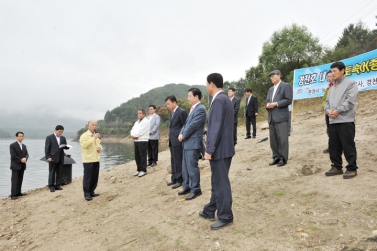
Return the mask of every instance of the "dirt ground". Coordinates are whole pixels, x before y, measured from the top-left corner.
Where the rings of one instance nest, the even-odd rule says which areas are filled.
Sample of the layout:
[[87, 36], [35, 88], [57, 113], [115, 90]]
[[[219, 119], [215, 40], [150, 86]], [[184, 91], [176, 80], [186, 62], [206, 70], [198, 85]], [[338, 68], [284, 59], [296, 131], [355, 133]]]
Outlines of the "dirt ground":
[[[346, 181], [341, 176], [327, 177], [323, 174], [330, 168], [329, 156], [321, 152], [327, 147], [327, 137], [325, 130], [324, 114], [319, 110], [294, 112], [293, 131], [290, 138], [290, 152], [288, 164], [284, 167], [270, 166], [271, 152], [268, 141], [257, 144], [255, 139], [245, 140], [245, 126], [238, 127], [238, 142], [230, 171], [233, 199], [234, 225], [212, 232], [209, 227], [211, 222], [198, 217], [198, 213], [209, 200], [211, 189], [210, 177], [211, 173], [208, 161], [200, 161], [202, 195], [191, 201], [185, 201], [183, 196], [178, 196], [177, 192], [166, 185], [170, 178], [166, 168], [170, 165], [170, 155], [168, 150], [160, 153], [157, 167], [148, 168], [148, 175], [141, 178], [131, 176], [136, 170], [133, 162], [100, 172], [99, 184], [96, 190], [101, 195], [88, 202], [84, 200], [82, 189], [82, 178], [75, 179], [61, 191], [50, 193], [47, 187], [35, 190], [16, 201], [5, 199], [0, 200], [0, 250], [147, 250], [377, 250], [377, 198], [376, 194], [377, 164], [377, 125], [377, 90], [359, 93], [357, 109], [356, 138], [359, 171], [357, 177]], [[257, 140], [269, 135], [267, 130], [260, 130], [262, 123], [258, 123]], [[302, 175], [303, 166], [310, 175]]]

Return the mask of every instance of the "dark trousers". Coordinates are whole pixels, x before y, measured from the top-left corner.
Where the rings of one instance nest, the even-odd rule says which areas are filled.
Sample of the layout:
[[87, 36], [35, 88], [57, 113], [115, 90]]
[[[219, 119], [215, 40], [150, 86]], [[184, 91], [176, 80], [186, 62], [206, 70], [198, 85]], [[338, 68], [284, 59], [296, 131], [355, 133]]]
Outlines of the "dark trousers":
[[178, 145], [180, 146], [170, 146], [171, 160], [171, 169], [172, 173], [171, 177], [171, 181], [175, 183], [181, 183], [183, 182], [182, 171], [182, 165], [183, 153], [183, 149], [182, 145]]
[[135, 160], [137, 167], [137, 171], [139, 172], [144, 171], [142, 172], [147, 172], [147, 155], [148, 145], [148, 141], [144, 141], [136, 142], [135, 140], [134, 145]]
[[11, 196], [17, 196], [21, 193], [21, 189], [23, 180], [24, 173], [24, 169], [20, 169], [22, 170], [12, 170], [11, 183]]
[[269, 124], [270, 144], [271, 149], [273, 153], [273, 158], [279, 158], [283, 157], [286, 162], [288, 161], [289, 146], [288, 141], [288, 121], [285, 121], [281, 122], [272, 122]]
[[90, 163], [83, 163], [84, 168], [83, 185], [84, 196], [86, 197], [92, 195], [97, 187], [99, 174], [100, 164], [99, 162], [92, 162]]
[[191, 193], [197, 193], [201, 191], [200, 184], [200, 170], [198, 164], [199, 155], [201, 150], [199, 149], [189, 149], [187, 150], [183, 150], [182, 174], [183, 180], [182, 184], [183, 190], [190, 190]]
[[48, 186], [51, 187], [60, 186], [61, 184], [61, 179], [62, 173], [63, 163], [59, 162], [60, 163], [55, 163], [49, 162], [49, 169]]
[[148, 143], [148, 163], [156, 163], [158, 160], [158, 152], [159, 140], [149, 140]]
[[250, 131], [250, 124], [252, 124], [253, 130], [253, 134], [251, 135], [256, 136], [256, 117], [254, 116], [246, 116], [246, 136], [249, 137], [251, 136]]
[[226, 223], [233, 222], [232, 203], [232, 197], [230, 181], [228, 176], [232, 158], [228, 158], [216, 160], [210, 160], [210, 164], [212, 173], [211, 178], [212, 190], [210, 202], [204, 206], [203, 212], [211, 218], [215, 218], [215, 213], [216, 209], [218, 218], [221, 222]]
[[326, 130], [328, 137], [328, 147], [329, 145], [329, 116], [327, 115], [325, 115], [326, 126]]
[[330, 159], [332, 163], [336, 168], [341, 169], [342, 167], [342, 152], [344, 152], [344, 155], [348, 164], [346, 168], [351, 171], [358, 169], [356, 162], [357, 157], [357, 153], [354, 139], [355, 135], [355, 125], [353, 121], [348, 123], [338, 123], [329, 125], [329, 151]]
[[[237, 143], [237, 129], [238, 123], [234, 123], [233, 133], [234, 141], [234, 145], [238, 144]], [[249, 129], [250, 131], [250, 128]]]

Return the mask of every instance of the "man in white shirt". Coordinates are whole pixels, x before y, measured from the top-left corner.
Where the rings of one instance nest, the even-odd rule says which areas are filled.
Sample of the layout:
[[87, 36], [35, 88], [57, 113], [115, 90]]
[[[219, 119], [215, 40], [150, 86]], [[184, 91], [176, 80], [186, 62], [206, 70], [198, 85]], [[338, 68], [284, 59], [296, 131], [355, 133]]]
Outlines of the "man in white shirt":
[[150, 125], [149, 120], [145, 117], [146, 113], [144, 109], [138, 109], [138, 119], [135, 123], [131, 130], [131, 136], [134, 141], [134, 145], [135, 159], [137, 166], [137, 170], [134, 176], [142, 177], [147, 174], [147, 154], [149, 135], [149, 131]]

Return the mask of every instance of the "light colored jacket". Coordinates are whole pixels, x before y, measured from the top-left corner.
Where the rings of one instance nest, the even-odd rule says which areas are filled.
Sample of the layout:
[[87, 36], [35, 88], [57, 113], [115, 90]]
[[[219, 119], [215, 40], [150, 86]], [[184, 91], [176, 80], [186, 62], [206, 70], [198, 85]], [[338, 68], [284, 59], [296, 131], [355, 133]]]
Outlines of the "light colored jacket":
[[149, 131], [150, 125], [149, 120], [145, 117], [141, 120], [137, 120], [131, 130], [131, 136], [139, 138], [138, 139], [133, 141], [137, 142], [148, 141], [149, 139]]
[[337, 118], [329, 118], [329, 124], [355, 122], [356, 106], [358, 91], [357, 83], [354, 80], [348, 79], [344, 77], [335, 85], [330, 88], [326, 101], [325, 112], [328, 115], [329, 110], [335, 109], [339, 114]]
[[92, 133], [88, 130], [80, 136], [80, 143], [82, 159], [82, 162], [85, 163], [99, 162], [100, 160], [100, 155], [97, 151], [98, 147], [102, 150], [101, 141], [99, 138], [94, 138]]
[[160, 123], [161, 121], [160, 116], [155, 113], [154, 115], [150, 115], [147, 117], [150, 123], [149, 134], [149, 139], [152, 140], [159, 140], [160, 135], [159, 132]]

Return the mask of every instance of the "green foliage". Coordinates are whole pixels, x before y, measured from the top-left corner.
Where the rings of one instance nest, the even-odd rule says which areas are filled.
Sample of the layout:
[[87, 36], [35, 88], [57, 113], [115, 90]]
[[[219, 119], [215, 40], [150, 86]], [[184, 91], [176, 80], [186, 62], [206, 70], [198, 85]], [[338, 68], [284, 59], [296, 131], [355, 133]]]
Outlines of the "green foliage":
[[242, 99], [244, 96], [247, 82], [246, 79], [242, 78], [241, 77], [238, 81], [234, 81], [228, 82], [230, 81], [225, 81], [223, 87], [224, 92], [228, 93], [227, 92], [230, 87], [233, 87], [235, 90], [236, 91], [235, 96]]

